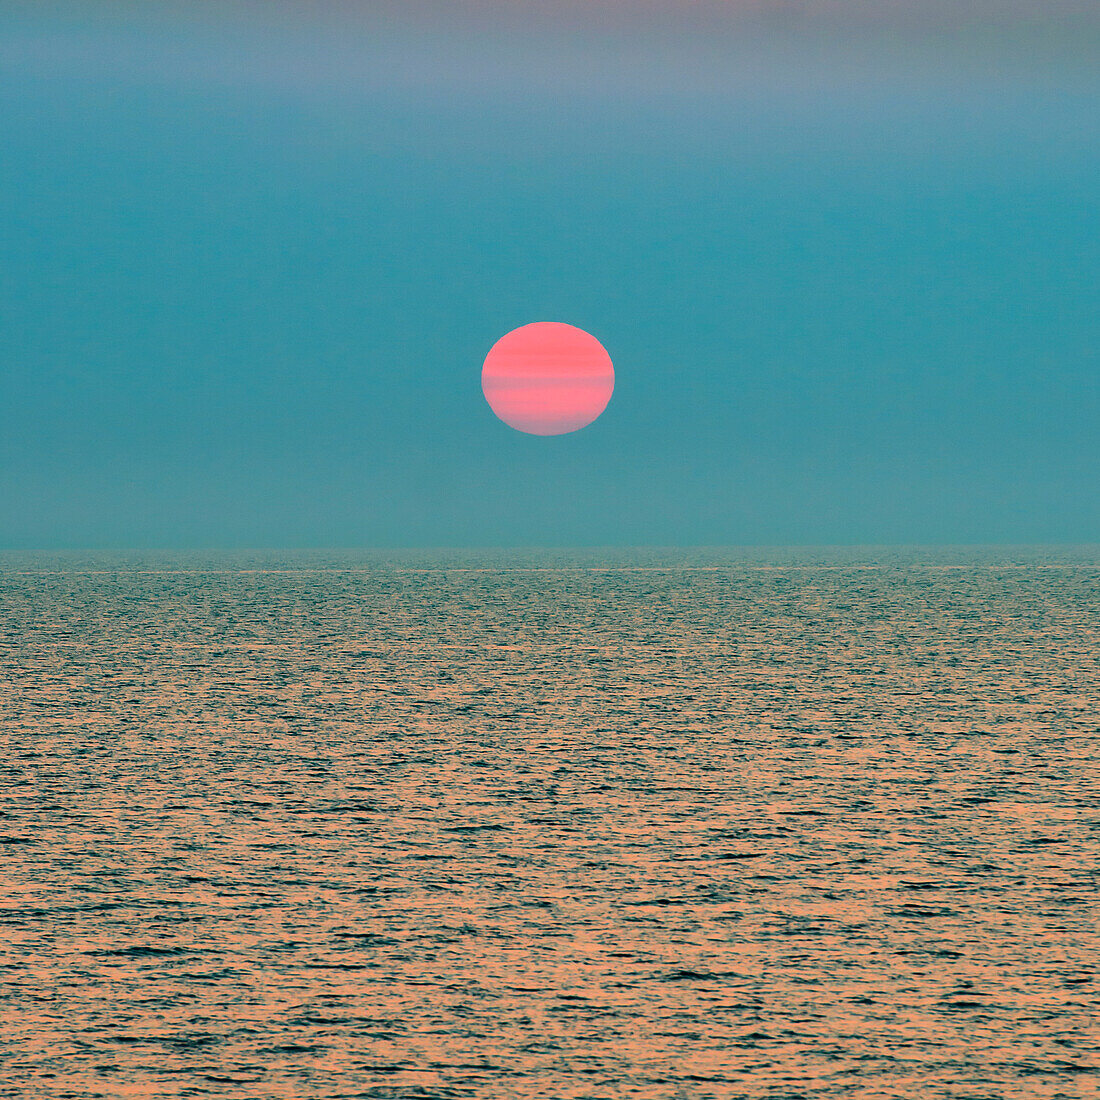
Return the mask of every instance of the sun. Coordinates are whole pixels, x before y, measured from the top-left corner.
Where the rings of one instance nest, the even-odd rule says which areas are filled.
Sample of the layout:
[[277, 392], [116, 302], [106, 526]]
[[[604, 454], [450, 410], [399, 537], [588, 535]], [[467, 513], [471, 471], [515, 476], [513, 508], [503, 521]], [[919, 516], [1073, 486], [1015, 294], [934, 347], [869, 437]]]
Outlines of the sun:
[[497, 417], [511, 427], [525, 433], [544, 436], [574, 432], [594, 422], [605, 410], [613, 393], [615, 381], [611, 358], [598, 340], [583, 330], [562, 322], [535, 322], [512, 330], [496, 342], [488, 354], [482, 370], [482, 387], [486, 400]]

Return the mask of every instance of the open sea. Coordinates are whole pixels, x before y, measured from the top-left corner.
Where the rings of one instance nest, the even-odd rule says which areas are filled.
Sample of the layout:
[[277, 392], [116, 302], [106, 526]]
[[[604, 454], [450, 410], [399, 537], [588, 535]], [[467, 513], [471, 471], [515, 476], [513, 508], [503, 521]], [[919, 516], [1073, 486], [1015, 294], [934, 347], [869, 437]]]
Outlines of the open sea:
[[989, 1100], [1096, 1097], [1100, 1088], [1097, 876], [1100, 847], [1100, 549], [938, 550], [0, 554], [0, 1097], [448, 1098], [683, 1098]]

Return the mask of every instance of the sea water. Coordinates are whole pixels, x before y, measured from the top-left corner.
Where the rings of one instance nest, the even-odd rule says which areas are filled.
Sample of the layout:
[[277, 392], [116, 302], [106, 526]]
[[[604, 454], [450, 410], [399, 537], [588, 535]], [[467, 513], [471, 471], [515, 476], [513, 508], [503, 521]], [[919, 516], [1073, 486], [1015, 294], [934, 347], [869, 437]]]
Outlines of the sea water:
[[1095, 1096], [1100, 793], [1100, 551], [944, 550], [306, 554], [5, 554], [0, 563], [0, 1095], [5, 1097], [680, 1098], [733, 1097], [1033, 1098]]

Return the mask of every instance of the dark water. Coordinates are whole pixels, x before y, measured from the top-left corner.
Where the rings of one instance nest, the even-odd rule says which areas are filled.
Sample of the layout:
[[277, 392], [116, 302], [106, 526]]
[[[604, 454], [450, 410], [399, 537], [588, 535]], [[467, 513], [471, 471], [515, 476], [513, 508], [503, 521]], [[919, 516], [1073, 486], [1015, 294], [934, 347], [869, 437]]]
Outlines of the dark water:
[[1096, 1096], [1098, 765], [1100, 753], [1100, 553], [845, 553], [494, 555], [5, 556], [0, 562], [0, 842], [0, 1096], [7, 1097], [893, 1097], [1027, 1098]]

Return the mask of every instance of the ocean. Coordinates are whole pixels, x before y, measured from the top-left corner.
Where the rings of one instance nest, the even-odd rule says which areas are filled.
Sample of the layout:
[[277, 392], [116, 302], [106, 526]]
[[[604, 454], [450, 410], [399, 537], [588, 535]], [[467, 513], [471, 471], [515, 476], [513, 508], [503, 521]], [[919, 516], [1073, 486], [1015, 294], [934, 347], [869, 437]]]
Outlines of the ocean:
[[1100, 549], [910, 549], [819, 550], [3, 554], [0, 563], [0, 1097], [478, 1098], [960, 1098], [990, 1100], [1094, 1096], [1099, 1082], [1096, 879], [1100, 864]]

